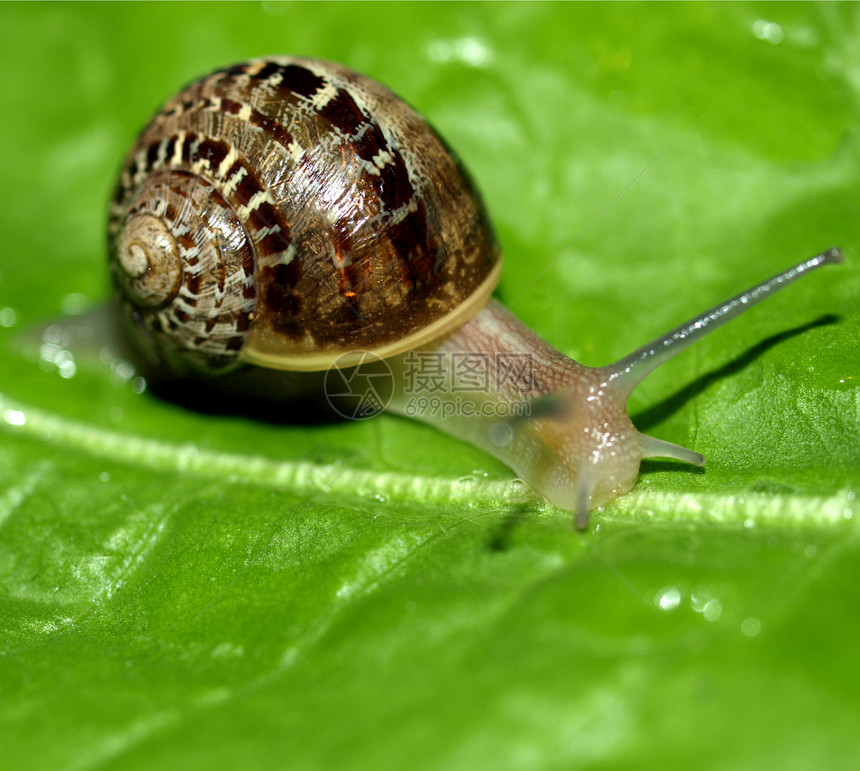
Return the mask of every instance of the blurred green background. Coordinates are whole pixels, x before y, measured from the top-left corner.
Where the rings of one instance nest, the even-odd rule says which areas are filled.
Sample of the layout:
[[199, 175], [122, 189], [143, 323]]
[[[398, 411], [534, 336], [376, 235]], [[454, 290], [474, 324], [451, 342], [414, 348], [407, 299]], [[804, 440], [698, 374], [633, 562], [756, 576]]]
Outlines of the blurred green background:
[[[851, 641], [860, 635], [856, 490], [860, 487], [860, 261], [859, 7], [848, 4], [26, 4], [0, 4], [2, 126], [0, 291], [0, 767], [9, 769], [266, 768], [568, 769], [577, 768], [846, 768], [858, 757], [858, 666]], [[161, 101], [197, 75], [242, 58], [289, 53], [333, 59], [378, 78], [426, 114], [464, 159], [482, 189], [508, 260], [499, 293], [526, 323], [562, 350], [589, 365], [607, 364], [706, 307], [831, 244], [843, 246], [849, 261], [792, 287], [657, 372], [636, 391], [630, 405], [640, 429], [707, 454], [705, 473], [670, 463], [647, 463], [635, 492], [596, 514], [591, 532], [578, 536], [567, 517], [522, 492], [506, 469], [473, 448], [395, 416], [313, 428], [230, 416], [203, 414], [155, 399], [125, 367], [49, 346], [33, 351], [33, 329], [48, 319], [96, 308], [108, 296], [103, 238], [107, 199], [124, 152]]]

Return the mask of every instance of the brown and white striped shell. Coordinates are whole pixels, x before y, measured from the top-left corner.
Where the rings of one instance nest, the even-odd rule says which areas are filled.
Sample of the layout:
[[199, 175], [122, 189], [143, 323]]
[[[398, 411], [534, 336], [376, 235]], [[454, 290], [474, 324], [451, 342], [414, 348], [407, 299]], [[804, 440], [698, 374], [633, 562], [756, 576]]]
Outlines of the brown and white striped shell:
[[420, 115], [377, 82], [333, 63], [297, 58], [277, 58], [244, 62], [196, 81], [167, 102], [141, 134], [123, 166], [110, 211], [109, 244], [111, 269], [126, 317], [151, 360], [179, 371], [223, 371], [243, 362], [284, 370], [322, 370], [347, 351], [370, 350], [383, 357], [414, 348], [461, 325], [485, 303], [497, 281], [502, 261], [478, 193], [456, 157]]

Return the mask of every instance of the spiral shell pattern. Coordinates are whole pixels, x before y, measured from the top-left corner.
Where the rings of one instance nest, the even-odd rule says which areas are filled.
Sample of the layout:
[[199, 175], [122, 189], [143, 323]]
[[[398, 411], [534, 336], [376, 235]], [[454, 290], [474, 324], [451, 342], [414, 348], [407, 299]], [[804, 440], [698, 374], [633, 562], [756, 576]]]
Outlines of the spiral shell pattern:
[[283, 369], [321, 369], [346, 351], [361, 349], [394, 354], [454, 326], [483, 304], [495, 284], [500, 266], [499, 250], [479, 196], [458, 160], [421, 116], [378, 83], [332, 63], [304, 59], [282, 58], [250, 61], [214, 73], [195, 82], [167, 102], [142, 133], [123, 166], [110, 210], [109, 241], [111, 268], [127, 317], [136, 326], [152, 360], [162, 360], [177, 369], [220, 371], [245, 361]]

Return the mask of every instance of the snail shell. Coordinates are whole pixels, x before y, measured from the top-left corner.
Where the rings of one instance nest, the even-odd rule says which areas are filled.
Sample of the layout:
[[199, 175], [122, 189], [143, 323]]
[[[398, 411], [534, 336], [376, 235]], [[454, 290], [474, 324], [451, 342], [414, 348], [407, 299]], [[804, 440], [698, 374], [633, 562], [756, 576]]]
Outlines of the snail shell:
[[124, 163], [110, 209], [109, 246], [111, 273], [121, 296], [124, 319], [151, 362], [178, 372], [224, 372], [246, 362], [283, 370], [323, 370], [346, 352], [364, 349], [383, 357], [409, 350], [461, 325], [483, 306], [496, 285], [501, 267], [500, 252], [477, 190], [456, 157], [420, 115], [377, 82], [330, 62], [285, 57], [250, 61], [218, 71], [191, 84], [167, 102], [140, 135]]

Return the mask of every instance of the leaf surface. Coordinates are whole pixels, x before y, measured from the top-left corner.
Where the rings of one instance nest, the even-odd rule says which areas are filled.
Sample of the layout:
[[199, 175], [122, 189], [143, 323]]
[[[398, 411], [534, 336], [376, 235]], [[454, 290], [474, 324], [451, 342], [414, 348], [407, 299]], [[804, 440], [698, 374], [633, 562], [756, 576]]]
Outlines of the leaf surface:
[[[262, 4], [0, 5], [4, 156], [0, 176], [3, 216], [0, 278], [0, 766], [18, 769], [261, 768], [477, 768], [847, 768], [856, 756], [858, 615], [856, 492], [860, 484], [860, 255], [857, 7], [831, 4]], [[567, 517], [537, 501], [498, 462], [425, 426], [392, 416], [308, 427], [287, 413], [256, 421], [226, 409], [216, 416], [157, 399], [121, 366], [67, 353], [63, 340], [34, 356], [31, 331], [50, 319], [98, 307], [108, 295], [103, 234], [108, 196], [122, 155], [161, 100], [197, 75], [242, 58], [287, 52], [337, 60], [383, 81], [427, 115], [466, 162], [482, 190], [507, 256], [499, 297], [543, 337], [584, 364], [604, 365], [735, 292], [835, 243], [846, 251], [846, 265], [811, 276], [713, 335], [650, 377], [634, 394], [630, 407], [640, 429], [708, 455], [705, 472], [670, 463], [646, 462], [637, 489], [596, 515], [593, 531], [578, 536]]]

